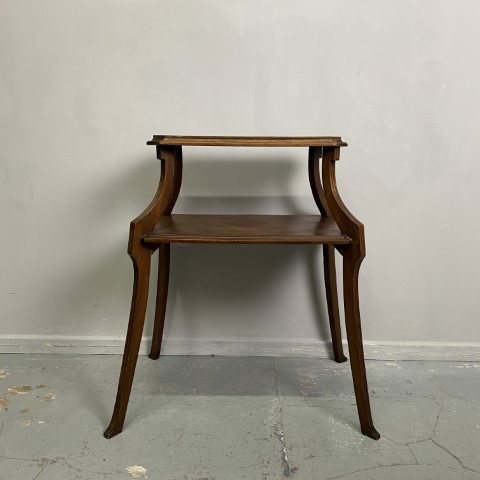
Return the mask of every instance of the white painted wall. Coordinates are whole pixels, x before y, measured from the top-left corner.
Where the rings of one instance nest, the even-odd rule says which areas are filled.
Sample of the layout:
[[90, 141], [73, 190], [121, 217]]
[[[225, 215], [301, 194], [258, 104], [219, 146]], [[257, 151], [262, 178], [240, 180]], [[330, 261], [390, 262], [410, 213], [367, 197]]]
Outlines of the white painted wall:
[[[0, 1], [0, 259], [0, 319], [3, 338], [22, 335], [122, 337], [126, 330], [133, 271], [126, 250], [129, 221], [141, 211], [154, 193], [159, 168], [153, 148], [145, 145], [151, 134], [244, 135], [342, 135], [349, 143], [337, 168], [345, 202], [366, 225], [368, 254], [361, 271], [361, 300], [365, 339], [373, 341], [424, 341], [480, 342], [480, 302], [478, 277], [480, 228], [476, 220], [480, 201], [480, 95], [479, 28], [480, 6], [477, 1], [349, 0], [182, 1], [134, 0], [36, 1], [4, 0]], [[309, 339], [327, 338], [319, 248], [314, 247], [210, 246], [183, 246], [173, 248], [171, 292], [166, 329], [168, 339], [222, 338]], [[195, 211], [315, 212], [306, 175], [306, 150], [197, 150], [185, 148], [185, 180], [176, 212]]]

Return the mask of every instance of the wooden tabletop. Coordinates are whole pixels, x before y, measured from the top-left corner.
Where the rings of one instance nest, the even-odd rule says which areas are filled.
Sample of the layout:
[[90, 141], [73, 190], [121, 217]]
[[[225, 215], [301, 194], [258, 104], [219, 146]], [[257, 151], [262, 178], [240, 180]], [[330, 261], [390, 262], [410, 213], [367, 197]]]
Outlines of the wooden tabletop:
[[186, 146], [227, 146], [240, 147], [244, 146], [259, 147], [303, 147], [324, 146], [343, 147], [348, 145], [342, 141], [341, 137], [250, 137], [228, 136], [184, 136], [154, 135], [152, 140], [148, 141], [146, 145], [163, 145]]

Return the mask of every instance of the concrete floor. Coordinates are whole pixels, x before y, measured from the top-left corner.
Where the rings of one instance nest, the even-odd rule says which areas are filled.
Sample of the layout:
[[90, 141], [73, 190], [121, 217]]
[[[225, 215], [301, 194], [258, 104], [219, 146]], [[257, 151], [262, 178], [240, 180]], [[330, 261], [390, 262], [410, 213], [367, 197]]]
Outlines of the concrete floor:
[[31, 355], [0, 355], [0, 478], [11, 480], [119, 479], [142, 478], [165, 480], [250, 480], [417, 479], [480, 479], [480, 365], [473, 363], [367, 361], [374, 421], [383, 438], [376, 442], [360, 435], [349, 365], [316, 358], [229, 357], [161, 357], [159, 361], [140, 358], [124, 432], [110, 441], [101, 435], [108, 423], [113, 405], [121, 358], [116, 356]]

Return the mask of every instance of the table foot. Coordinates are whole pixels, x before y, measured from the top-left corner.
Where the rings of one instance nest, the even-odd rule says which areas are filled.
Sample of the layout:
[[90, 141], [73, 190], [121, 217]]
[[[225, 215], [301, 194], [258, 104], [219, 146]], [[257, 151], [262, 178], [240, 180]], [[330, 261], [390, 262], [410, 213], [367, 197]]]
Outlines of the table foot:
[[378, 431], [376, 430], [374, 426], [372, 426], [365, 429], [362, 428], [362, 434], [374, 440], [379, 440], [381, 436], [380, 435]]
[[104, 434], [103, 434], [106, 439], [110, 439], [121, 433], [123, 429], [123, 425], [119, 427], [113, 424], [110, 424], [108, 428], [105, 430]]

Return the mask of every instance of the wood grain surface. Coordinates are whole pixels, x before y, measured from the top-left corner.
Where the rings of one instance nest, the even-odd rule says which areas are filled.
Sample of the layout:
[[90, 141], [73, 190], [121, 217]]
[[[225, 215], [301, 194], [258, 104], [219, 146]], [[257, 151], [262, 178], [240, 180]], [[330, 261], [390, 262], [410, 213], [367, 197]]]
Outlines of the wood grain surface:
[[329, 146], [342, 147], [347, 146], [347, 143], [342, 141], [341, 137], [260, 137], [220, 136], [182, 136], [154, 135], [152, 140], [148, 141], [146, 145], [164, 145], [187, 146], [223, 146], [244, 147], [248, 146], [255, 147], [296, 147]]
[[351, 238], [341, 233], [334, 219], [317, 215], [231, 215], [176, 214], [161, 216], [153, 231], [143, 236], [143, 244], [156, 245], [164, 243], [214, 243], [237, 244], [334, 244], [345, 245], [351, 243]]

